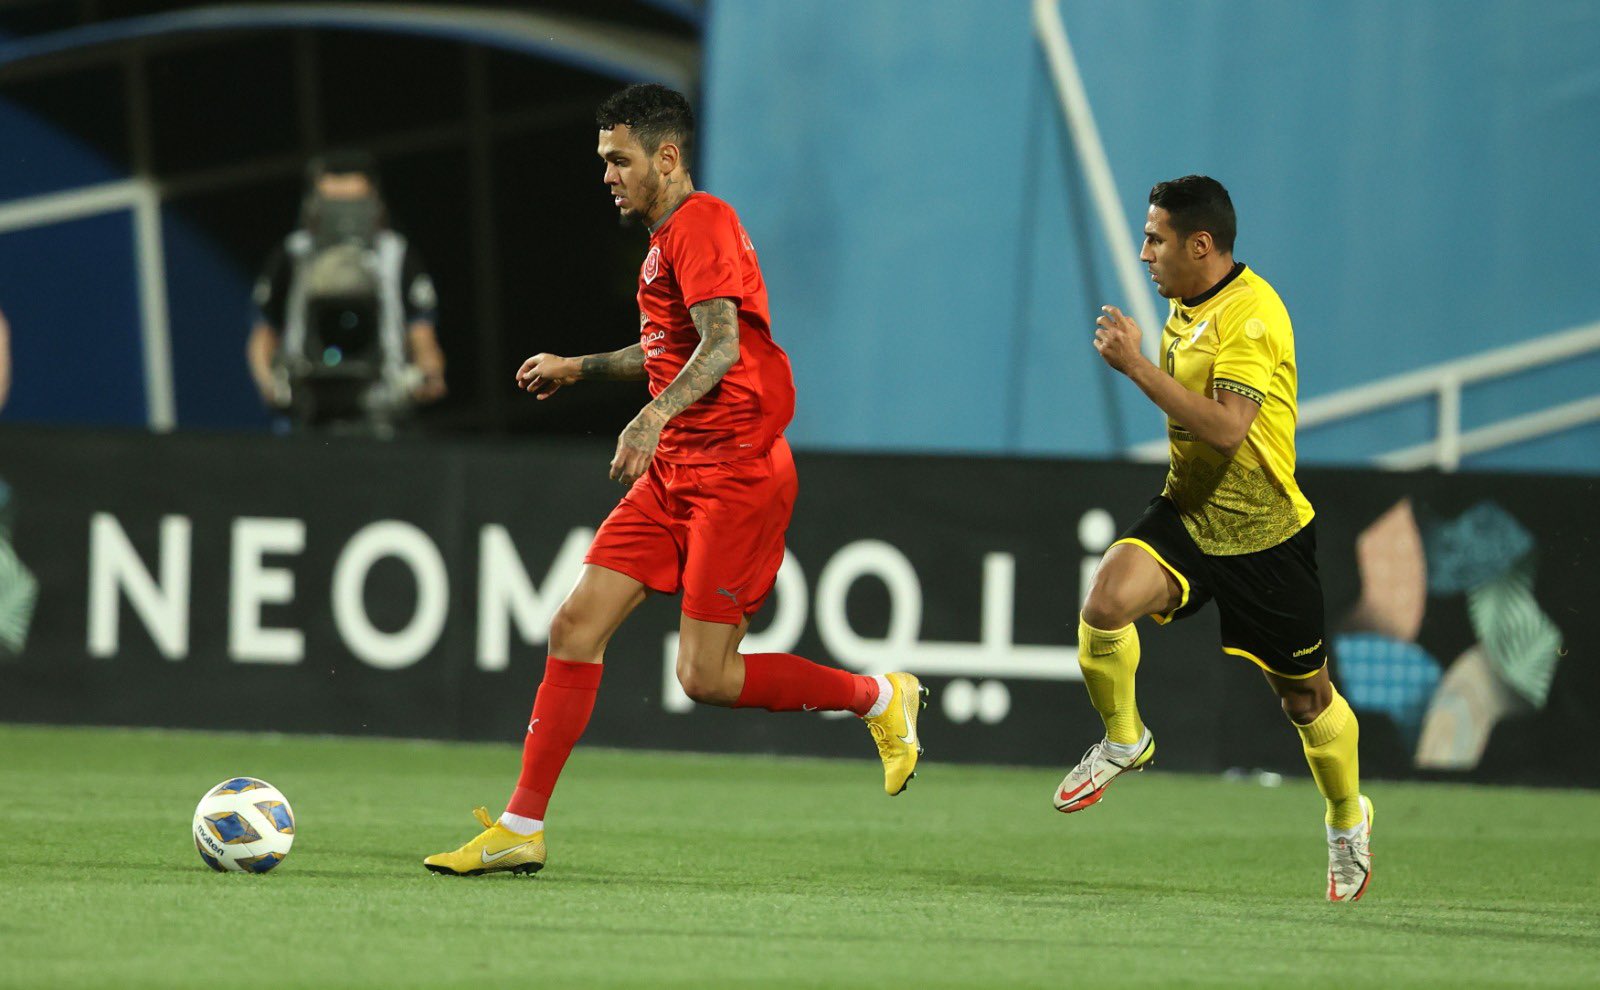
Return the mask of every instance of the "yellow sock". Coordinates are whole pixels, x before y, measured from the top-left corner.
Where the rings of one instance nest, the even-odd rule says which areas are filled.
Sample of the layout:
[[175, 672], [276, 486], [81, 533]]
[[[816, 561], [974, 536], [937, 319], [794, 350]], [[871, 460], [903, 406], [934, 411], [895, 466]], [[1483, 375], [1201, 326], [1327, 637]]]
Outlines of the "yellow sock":
[[1144, 727], [1135, 704], [1135, 675], [1140, 655], [1138, 635], [1133, 624], [1111, 631], [1095, 629], [1080, 617], [1078, 656], [1091, 701], [1103, 720], [1109, 742], [1123, 744], [1136, 744], [1143, 738]]
[[1296, 726], [1313, 776], [1327, 803], [1326, 824], [1337, 829], [1353, 828], [1363, 820], [1363, 812], [1359, 799], [1358, 720], [1345, 699], [1335, 689], [1331, 704], [1310, 724]]

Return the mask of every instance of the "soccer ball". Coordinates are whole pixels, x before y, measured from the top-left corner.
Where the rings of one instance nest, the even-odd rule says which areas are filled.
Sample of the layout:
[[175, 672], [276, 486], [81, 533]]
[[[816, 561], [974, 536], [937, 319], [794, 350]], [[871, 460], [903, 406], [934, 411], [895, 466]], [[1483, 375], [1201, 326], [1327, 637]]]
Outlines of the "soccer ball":
[[295, 818], [288, 801], [280, 791], [265, 781], [250, 777], [235, 777], [221, 782], [206, 793], [197, 806], [193, 821], [194, 842], [202, 860], [215, 871], [266, 873], [282, 863], [292, 847], [295, 831]]

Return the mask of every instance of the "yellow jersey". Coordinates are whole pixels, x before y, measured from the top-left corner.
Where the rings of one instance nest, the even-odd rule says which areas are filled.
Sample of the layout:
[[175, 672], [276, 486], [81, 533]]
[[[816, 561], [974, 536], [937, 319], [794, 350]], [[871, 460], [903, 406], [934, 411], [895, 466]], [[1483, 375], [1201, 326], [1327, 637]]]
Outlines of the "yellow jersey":
[[1313, 518], [1314, 510], [1297, 485], [1294, 474], [1296, 460], [1297, 378], [1292, 325], [1281, 299], [1265, 279], [1238, 263], [1226, 279], [1193, 301], [1173, 299], [1162, 337], [1162, 367], [1186, 389], [1212, 398], [1220, 390], [1235, 391], [1261, 406], [1238, 452], [1230, 459], [1197, 439], [1180, 424], [1169, 419], [1170, 467], [1163, 495], [1173, 503], [1199, 549], [1209, 555], [1236, 555], [1267, 549], [1291, 537]]

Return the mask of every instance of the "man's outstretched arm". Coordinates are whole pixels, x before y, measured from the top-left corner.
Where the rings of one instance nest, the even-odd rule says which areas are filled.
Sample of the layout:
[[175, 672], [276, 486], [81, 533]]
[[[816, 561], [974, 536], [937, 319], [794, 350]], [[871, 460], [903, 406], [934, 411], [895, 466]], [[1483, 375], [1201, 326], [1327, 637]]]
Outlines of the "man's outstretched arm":
[[577, 359], [580, 364], [580, 379], [594, 380], [629, 381], [646, 379], [645, 358], [641, 344], [636, 343], [612, 352], [588, 355]]
[[631, 381], [646, 379], [643, 348], [636, 343], [615, 351], [571, 358], [545, 353], [536, 354], [525, 360], [515, 375], [517, 387], [535, 394], [536, 398], [546, 399], [562, 387], [583, 380]]

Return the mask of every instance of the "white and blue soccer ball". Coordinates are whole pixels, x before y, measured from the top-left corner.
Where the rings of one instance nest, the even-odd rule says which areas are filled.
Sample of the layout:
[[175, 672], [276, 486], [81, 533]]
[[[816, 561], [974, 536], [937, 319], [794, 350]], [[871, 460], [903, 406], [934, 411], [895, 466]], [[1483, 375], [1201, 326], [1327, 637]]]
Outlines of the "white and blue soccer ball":
[[197, 806], [193, 821], [194, 842], [202, 860], [215, 871], [265, 873], [280, 865], [287, 856], [294, 841], [296, 820], [289, 802], [279, 790], [263, 780], [250, 777], [235, 777], [221, 782], [206, 793]]

